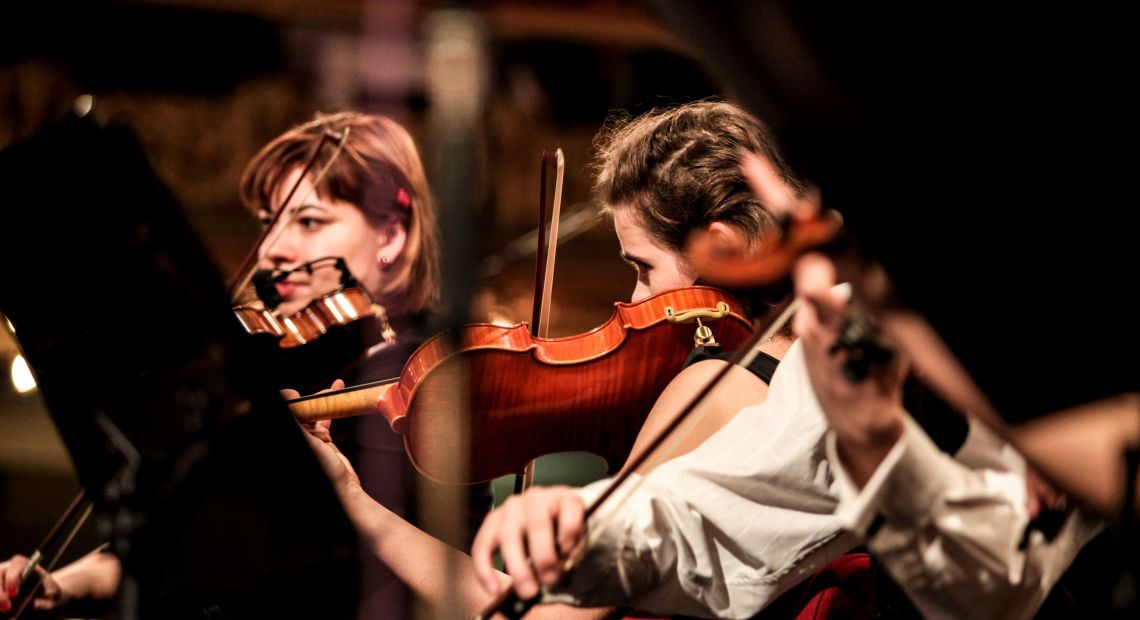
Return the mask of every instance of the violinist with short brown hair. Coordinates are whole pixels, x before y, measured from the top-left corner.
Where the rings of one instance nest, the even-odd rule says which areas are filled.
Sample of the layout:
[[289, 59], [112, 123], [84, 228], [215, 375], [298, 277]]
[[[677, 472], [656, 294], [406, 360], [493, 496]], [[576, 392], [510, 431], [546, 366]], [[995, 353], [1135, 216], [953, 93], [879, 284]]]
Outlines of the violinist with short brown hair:
[[[1028, 617], [1034, 614], [1082, 545], [1097, 531], [1097, 521], [1079, 511], [1066, 512], [1052, 536], [1035, 527], [1032, 520], [1056, 499], [1026, 473], [1025, 459], [983, 427], [973, 424], [954, 456], [940, 450], [902, 404], [906, 359], [890, 355], [857, 374], [847, 367], [851, 348], [841, 346], [850, 285], [837, 287], [836, 269], [818, 254], [810, 254], [793, 263], [796, 287], [803, 298], [794, 328], [801, 338], [786, 351], [763, 402], [740, 410], [696, 448], [639, 476], [623, 501], [602, 504], [587, 524], [583, 517], [587, 503], [607, 490], [607, 480], [581, 489], [536, 489], [512, 499], [489, 516], [471, 552], [486, 590], [499, 593], [504, 580], [492, 570], [492, 553], [499, 551], [519, 597], [586, 606], [630, 603], [654, 613], [746, 619], [766, 610], [794, 585], [863, 541], [915, 606], [901, 608], [930, 617]], [[782, 178], [781, 166], [738, 154], [767, 209], [808, 202], [801, 189]], [[840, 607], [843, 617], [875, 617], [876, 608]], [[720, 231], [733, 247], [755, 243], [728, 230]], [[798, 212], [781, 208], [775, 211], [796, 218]], [[562, 575], [568, 559], [574, 566]]]

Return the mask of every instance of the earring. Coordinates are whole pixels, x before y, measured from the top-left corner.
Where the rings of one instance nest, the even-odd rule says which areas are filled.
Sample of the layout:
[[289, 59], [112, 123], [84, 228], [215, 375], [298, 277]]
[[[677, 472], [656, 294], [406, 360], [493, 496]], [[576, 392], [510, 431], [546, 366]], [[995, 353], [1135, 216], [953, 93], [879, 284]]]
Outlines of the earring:
[[389, 258], [385, 257], [381, 257], [380, 261], [381, 265], [381, 270], [386, 271], [390, 268], [391, 262]]

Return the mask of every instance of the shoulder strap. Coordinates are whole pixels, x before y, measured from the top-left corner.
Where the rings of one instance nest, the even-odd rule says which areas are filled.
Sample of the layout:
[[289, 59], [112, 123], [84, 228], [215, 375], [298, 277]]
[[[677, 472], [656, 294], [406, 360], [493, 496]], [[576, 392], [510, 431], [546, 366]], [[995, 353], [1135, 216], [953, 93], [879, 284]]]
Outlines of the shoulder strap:
[[[766, 354], [761, 351], [747, 368], [751, 372], [764, 382], [769, 383], [780, 360]], [[726, 360], [731, 356], [731, 352], [723, 352], [717, 347], [697, 347], [690, 353], [683, 366], [685, 368], [698, 362], [713, 359]]]

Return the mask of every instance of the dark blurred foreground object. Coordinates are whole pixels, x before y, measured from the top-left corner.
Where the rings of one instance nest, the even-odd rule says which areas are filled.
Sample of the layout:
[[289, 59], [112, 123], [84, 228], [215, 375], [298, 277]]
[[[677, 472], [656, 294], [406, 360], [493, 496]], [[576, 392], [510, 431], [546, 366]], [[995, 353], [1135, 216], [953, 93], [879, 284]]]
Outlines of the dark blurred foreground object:
[[956, 2], [867, 4], [754, 0], [702, 3], [656, 0], [650, 4], [692, 46], [739, 100], [772, 127], [793, 165], [822, 189], [825, 204], [840, 211], [853, 235], [886, 267], [903, 299], [927, 318], [1005, 419], [1019, 423], [1075, 405], [1140, 389], [1140, 327], [1130, 300], [1137, 281], [1137, 123], [1135, 22], [1123, 15], [1123, 7], [1071, 3], [1010, 6]]
[[221, 281], [168, 191], [156, 178], [129, 130], [96, 124], [88, 117], [70, 119], [0, 153], [0, 180], [7, 195], [6, 233], [0, 252], [4, 283], [0, 291], [0, 309], [11, 321], [84, 487], [95, 504], [95, 516], [113, 551], [125, 561], [115, 618], [352, 617], [356, 606], [355, 541], [350, 526], [322, 470], [258, 360], [248, 353], [252, 342], [244, 339]]

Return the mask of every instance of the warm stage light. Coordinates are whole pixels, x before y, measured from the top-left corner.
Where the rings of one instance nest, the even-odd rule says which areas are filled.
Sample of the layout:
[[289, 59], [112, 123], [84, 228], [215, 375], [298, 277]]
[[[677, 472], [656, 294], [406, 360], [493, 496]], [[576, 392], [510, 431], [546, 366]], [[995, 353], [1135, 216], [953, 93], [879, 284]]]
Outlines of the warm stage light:
[[17, 355], [13, 360], [11, 366], [11, 378], [16, 390], [21, 393], [26, 393], [36, 388], [36, 382], [28, 364], [22, 355]]

